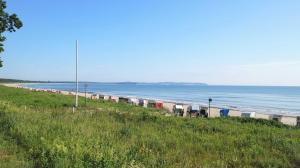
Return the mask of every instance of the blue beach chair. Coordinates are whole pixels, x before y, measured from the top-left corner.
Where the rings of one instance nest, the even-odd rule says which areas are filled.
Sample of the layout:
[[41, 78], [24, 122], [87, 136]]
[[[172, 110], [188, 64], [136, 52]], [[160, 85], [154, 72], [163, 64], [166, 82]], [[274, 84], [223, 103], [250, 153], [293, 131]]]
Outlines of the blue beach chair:
[[221, 109], [220, 112], [220, 116], [223, 117], [228, 117], [228, 115], [230, 110], [228, 109]]

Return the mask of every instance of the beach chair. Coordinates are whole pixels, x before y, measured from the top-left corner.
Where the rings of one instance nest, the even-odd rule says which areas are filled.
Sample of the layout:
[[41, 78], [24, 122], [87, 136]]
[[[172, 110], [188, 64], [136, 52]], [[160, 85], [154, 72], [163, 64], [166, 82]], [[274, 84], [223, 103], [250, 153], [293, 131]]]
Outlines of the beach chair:
[[119, 103], [126, 103], [124, 104], [129, 103], [129, 99], [124, 97], [119, 97]]
[[209, 108], [203, 107], [201, 107], [200, 110], [199, 116], [201, 117], [208, 118], [208, 111], [207, 113], [208, 109]]
[[200, 115], [200, 107], [198, 106], [189, 106], [188, 109], [187, 109], [190, 116], [191, 117], [199, 117]]
[[162, 109], [163, 107], [163, 102], [155, 102], [155, 108], [158, 109]]
[[241, 117], [246, 118], [255, 118], [255, 114], [256, 116], [255, 112], [243, 112], [242, 114], [241, 112]]
[[139, 101], [138, 105], [140, 106], [144, 106], [144, 100], [142, 99], [137, 100]]
[[109, 99], [113, 102], [114, 102], [118, 103], [119, 101], [119, 97], [117, 96], [111, 96], [111, 99]]
[[100, 95], [98, 96], [100, 100], [104, 100], [104, 95]]
[[151, 108], [155, 108], [156, 102], [152, 100], [149, 100], [147, 106], [147, 107]]
[[220, 112], [220, 116], [223, 117], [228, 117], [228, 115], [230, 110], [228, 109], [221, 109]]
[[139, 104], [139, 100], [136, 98], [131, 98], [130, 97], [129, 102], [131, 105], [136, 105], [136, 106]]
[[94, 100], [99, 99], [99, 95], [97, 94], [93, 94], [91, 98], [92, 99]]
[[279, 122], [281, 121], [282, 116], [280, 115], [273, 115], [272, 118], [272, 120]]
[[144, 108], [148, 108], [148, 100], [143, 100], [143, 106]]
[[104, 100], [110, 100], [110, 96], [106, 95], [104, 96]]
[[175, 104], [177, 105], [174, 105], [174, 107], [173, 111], [176, 116], [183, 116], [184, 112], [184, 110], [183, 105], [179, 104]]

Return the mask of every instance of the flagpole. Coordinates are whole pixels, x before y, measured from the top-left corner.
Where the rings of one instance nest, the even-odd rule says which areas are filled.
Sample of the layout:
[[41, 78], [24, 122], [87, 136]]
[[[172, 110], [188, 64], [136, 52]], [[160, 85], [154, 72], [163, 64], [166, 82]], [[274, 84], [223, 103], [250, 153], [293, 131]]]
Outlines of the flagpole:
[[75, 106], [77, 109], [78, 105], [78, 89], [79, 91], [78, 86], [78, 40], [76, 40], [76, 93]]

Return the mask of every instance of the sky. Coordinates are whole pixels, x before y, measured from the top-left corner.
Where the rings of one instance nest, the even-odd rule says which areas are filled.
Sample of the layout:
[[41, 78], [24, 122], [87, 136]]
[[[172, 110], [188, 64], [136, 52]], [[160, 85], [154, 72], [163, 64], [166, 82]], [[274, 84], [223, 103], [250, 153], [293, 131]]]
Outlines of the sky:
[[23, 22], [25, 27], [14, 33], [6, 34], [5, 52], [0, 55], [4, 61], [4, 67], [0, 69], [0, 78], [8, 78], [32, 80], [59, 81], [71, 81], [75, 79], [75, 41], [79, 40], [79, 81], [112, 82], [132, 81], [139, 82], [198, 82], [216, 85], [271, 85], [300, 86], [300, 0], [294, 0], [154, 0], [149, 1], [133, 0], [88, 0], [84, 1], [64, 0], [8, 0], [8, 11], [17, 13]]

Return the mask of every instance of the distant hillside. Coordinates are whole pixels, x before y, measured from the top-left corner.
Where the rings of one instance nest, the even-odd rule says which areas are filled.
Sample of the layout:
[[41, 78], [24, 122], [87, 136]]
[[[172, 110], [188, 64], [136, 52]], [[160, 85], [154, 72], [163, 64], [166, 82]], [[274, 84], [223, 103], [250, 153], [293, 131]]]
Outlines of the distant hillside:
[[[178, 82], [111, 82], [113, 83], [109, 82], [107, 83], [110, 84], [118, 84], [133, 85], [143, 84], [146, 85], [195, 85], [206, 86], [209, 84], [201, 83], [194, 83]], [[97, 83], [103, 83], [101, 82], [94, 82]], [[106, 83], [108, 82], [103, 82]]]
[[[195, 83], [177, 82], [148, 82], [150, 83], [146, 82], [147, 83], [143, 82], [94, 82], [84, 81], [80, 81], [80, 83], [100, 83], [117, 84], [151, 84], [168, 85], [198, 85], [205, 86], [209, 85], [205, 83]], [[73, 81], [36, 81], [24, 80], [12, 79], [8, 79], [0, 78], [0, 83], [73, 83]]]
[[195, 85], [206, 86], [209, 84], [203, 83], [197, 83], [183, 82], [160, 82], [157, 84], [168, 85]]
[[0, 83], [30, 83], [35, 81], [22, 80], [12, 79], [8, 79], [0, 78]]
[[12, 79], [8, 79], [0, 78], [0, 83], [71, 83], [73, 82], [65, 81], [36, 81], [26, 80]]

